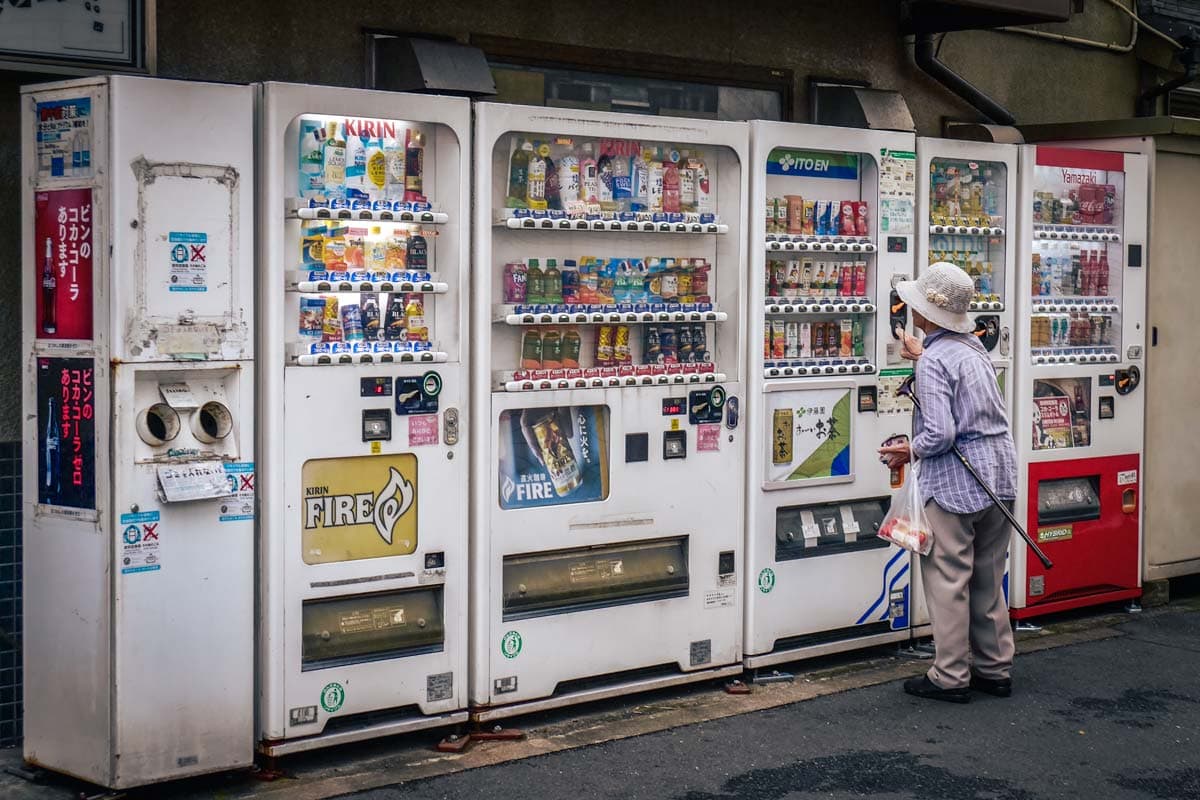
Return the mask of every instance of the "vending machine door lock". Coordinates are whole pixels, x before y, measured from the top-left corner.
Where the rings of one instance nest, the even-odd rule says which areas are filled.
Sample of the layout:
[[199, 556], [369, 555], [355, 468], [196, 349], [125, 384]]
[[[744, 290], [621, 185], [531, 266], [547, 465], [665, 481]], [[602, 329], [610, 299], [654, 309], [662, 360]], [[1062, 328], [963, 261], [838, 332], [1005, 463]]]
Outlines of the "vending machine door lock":
[[443, 440], [446, 446], [453, 446], [457, 444], [459, 440], [459, 416], [456, 408], [447, 408], [443, 413]]

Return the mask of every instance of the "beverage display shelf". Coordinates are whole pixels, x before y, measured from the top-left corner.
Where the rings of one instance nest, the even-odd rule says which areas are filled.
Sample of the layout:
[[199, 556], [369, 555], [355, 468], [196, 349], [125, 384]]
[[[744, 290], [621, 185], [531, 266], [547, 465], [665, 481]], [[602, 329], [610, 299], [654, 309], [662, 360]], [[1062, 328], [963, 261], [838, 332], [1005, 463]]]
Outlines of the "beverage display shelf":
[[874, 374], [877, 367], [865, 358], [802, 358], [803, 359], [768, 360], [764, 362], [763, 376], [767, 379], [818, 376], [861, 374]]
[[428, 210], [423, 211], [405, 210], [386, 210], [316, 207], [309, 207], [300, 200], [292, 199], [286, 203], [286, 217], [290, 219], [315, 220], [369, 221], [430, 224], [445, 224], [449, 222], [449, 214]]
[[443, 294], [449, 291], [449, 283], [438, 281], [349, 280], [309, 280], [309, 272], [295, 271], [288, 274], [285, 279], [285, 290], [303, 293], [370, 293], [368, 292]]
[[494, 373], [493, 388], [498, 391], [511, 392], [546, 391], [600, 388], [636, 388], [656, 386], [694, 385], [724, 382], [727, 375], [715, 371], [713, 364], [685, 365], [691, 367], [702, 367], [710, 371], [667, 372], [664, 366], [656, 365], [650, 374], [637, 374], [646, 367], [606, 368], [602, 371], [617, 371], [617, 374], [599, 374], [601, 368], [539, 371], [501, 371]]
[[506, 217], [495, 222], [496, 227], [515, 230], [622, 232], [688, 234], [727, 234], [730, 226], [717, 222], [678, 222], [635, 220], [547, 218], [535, 217]]
[[501, 304], [493, 307], [493, 321], [515, 326], [555, 325], [560, 324], [614, 324], [679, 322], [684, 323], [725, 322], [729, 315], [712, 307], [702, 309], [642, 311], [621, 310], [616, 306], [607, 306], [597, 310], [592, 306], [574, 308], [567, 306], [553, 306], [548, 310], [536, 310], [528, 306]]
[[1049, 300], [1033, 299], [1031, 307], [1031, 314], [1036, 315], [1042, 314], [1079, 312], [1098, 313], [1120, 313], [1120, 306], [1116, 298], [1106, 297], [1062, 297]]
[[818, 252], [841, 253], [876, 253], [876, 245], [865, 237], [826, 237], [780, 234], [767, 234], [765, 241], [765, 248], [772, 252]]
[[833, 313], [870, 314], [876, 312], [877, 306], [864, 297], [765, 297], [765, 310], [767, 314], [824, 314]]
[[1033, 228], [1033, 240], [1055, 240], [1117, 242], [1121, 241], [1121, 232], [1117, 226], [1089, 226], [1059, 225], [1040, 223], [1034, 223]]
[[1005, 237], [1005, 229], [1001, 227], [985, 226], [944, 225], [930, 223], [928, 233], [936, 235], [974, 236]]
[[[311, 346], [303, 343], [294, 343], [289, 346], [287, 351], [289, 362], [299, 366], [319, 366], [361, 364], [431, 363], [445, 363], [448, 359], [448, 353], [434, 350], [409, 350], [404, 343], [375, 342], [370, 345], [364, 342], [355, 343], [358, 347], [352, 347], [350, 343], [329, 343], [339, 347], [331, 347], [328, 352], [312, 352]], [[394, 345], [395, 349], [385, 350], [390, 345]]]
[[969, 311], [1004, 311], [1004, 303], [999, 301], [990, 301], [971, 301], [969, 305]]
[[1121, 359], [1115, 348], [1109, 347], [1077, 347], [1073, 348], [1036, 348], [1031, 351], [1033, 363], [1038, 365], [1049, 364], [1117, 363]]

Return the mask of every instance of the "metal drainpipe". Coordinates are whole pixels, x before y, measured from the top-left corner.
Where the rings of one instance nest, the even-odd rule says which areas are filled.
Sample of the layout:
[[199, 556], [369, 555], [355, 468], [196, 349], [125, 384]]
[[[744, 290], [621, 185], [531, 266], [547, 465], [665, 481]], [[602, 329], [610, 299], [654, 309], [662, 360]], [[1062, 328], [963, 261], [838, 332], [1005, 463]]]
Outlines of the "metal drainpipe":
[[1162, 84], [1151, 88], [1139, 96], [1137, 102], [1137, 116], [1142, 117], [1155, 116], [1157, 111], [1157, 102], [1158, 98], [1181, 86], [1192, 82], [1197, 77], [1200, 58], [1200, 41], [1193, 30], [1186, 35], [1180, 38], [1181, 48], [1178, 58], [1185, 68], [1184, 74]]
[[930, 32], [916, 35], [914, 54], [916, 65], [938, 82], [971, 105], [995, 124], [1004, 125], [1014, 125], [1016, 120], [1010, 112], [943, 63], [935, 55], [934, 35]]

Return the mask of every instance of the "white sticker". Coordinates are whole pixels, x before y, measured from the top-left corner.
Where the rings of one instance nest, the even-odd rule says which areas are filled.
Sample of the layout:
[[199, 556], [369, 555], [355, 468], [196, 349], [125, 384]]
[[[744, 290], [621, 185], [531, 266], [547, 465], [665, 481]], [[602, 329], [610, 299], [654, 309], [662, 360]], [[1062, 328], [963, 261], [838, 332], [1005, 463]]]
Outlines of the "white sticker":
[[1127, 485], [1136, 484], [1138, 476], [1137, 470], [1127, 470], [1117, 472], [1117, 485], [1122, 486]]
[[159, 538], [162, 532], [160, 525], [160, 512], [155, 511], [125, 514], [120, 516], [121, 530], [121, 574], [127, 574], [157, 571], [161, 569], [159, 546]]
[[725, 575], [720, 575], [718, 578], [718, 585], [724, 587], [733, 586], [737, 586], [737, 577], [736, 573], [730, 573]]
[[208, 272], [207, 257], [208, 235], [202, 232], [185, 232], [171, 231], [168, 235], [169, 252], [170, 256], [168, 286], [169, 292], [206, 292], [208, 288], [207, 276]]
[[732, 589], [706, 590], [704, 597], [704, 605], [705, 609], [712, 609], [730, 607], [734, 606], [734, 592]]
[[167, 502], [180, 502], [230, 496], [230, 482], [226, 475], [225, 465], [219, 461], [202, 461], [179, 464], [162, 465], [157, 468], [158, 479], [163, 499]]
[[190, 409], [195, 408], [199, 405], [195, 400], [187, 383], [181, 382], [179, 383], [159, 384], [160, 394], [168, 405], [174, 409]]
[[218, 509], [218, 522], [227, 522], [251, 520], [255, 518], [254, 504], [255, 500], [255, 466], [253, 461], [243, 463], [226, 463], [224, 467], [229, 490], [233, 494], [220, 503]]

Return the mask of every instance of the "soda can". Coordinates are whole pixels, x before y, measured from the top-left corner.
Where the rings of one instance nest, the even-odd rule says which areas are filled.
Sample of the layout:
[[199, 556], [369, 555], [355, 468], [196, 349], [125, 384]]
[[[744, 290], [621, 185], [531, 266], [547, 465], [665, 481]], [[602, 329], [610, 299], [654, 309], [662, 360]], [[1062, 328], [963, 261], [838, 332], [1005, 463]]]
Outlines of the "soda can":
[[786, 465], [791, 463], [793, 456], [793, 412], [791, 408], [773, 410], [773, 419], [772, 460], [773, 465]]
[[851, 319], [843, 319], [839, 321], [840, 337], [838, 356], [842, 358], [850, 358], [853, 354], [853, 323]]
[[692, 326], [687, 324], [678, 326], [677, 336], [678, 342], [678, 358], [681, 363], [689, 363], [694, 362], [694, 352], [692, 336]]
[[773, 297], [777, 297], [782, 296], [786, 278], [787, 267], [786, 262], [780, 259], [773, 259], [768, 261], [768, 296]]
[[615, 326], [614, 341], [614, 353], [613, 357], [614, 361], [618, 366], [629, 365], [632, 363], [632, 356], [630, 342], [630, 326], [626, 325]]
[[344, 339], [349, 342], [360, 341], [364, 340], [364, 328], [361, 307], [357, 304], [345, 304], [340, 309]]
[[763, 356], [764, 360], [770, 360], [772, 351], [771, 344], [771, 324], [770, 320], [764, 320]]
[[614, 365], [614, 350], [615, 326], [609, 325], [602, 325], [597, 328], [595, 362], [597, 366], [607, 367]]
[[660, 327], [660, 341], [663, 363], [670, 365], [679, 363], [678, 350], [678, 343], [676, 329], [670, 325], [665, 325]]
[[811, 236], [815, 235], [816, 225], [816, 202], [809, 200], [804, 201], [802, 235]]
[[647, 364], [659, 364], [663, 363], [660, 332], [659, 326], [655, 325], [648, 325], [644, 327], [643, 344], [643, 362]]
[[799, 358], [799, 323], [792, 321], [787, 321], [785, 327], [785, 358], [792, 359]]
[[823, 358], [825, 355], [825, 333], [826, 329], [825, 324], [821, 322], [813, 323], [812, 330], [812, 357], [817, 358]]
[[783, 360], [786, 356], [786, 344], [785, 325], [783, 320], [776, 319], [771, 321], [772, 329], [772, 358], [776, 360]]
[[800, 323], [799, 331], [800, 358], [811, 358], [813, 355], [812, 330], [812, 324], [808, 322]]
[[692, 325], [692, 344], [694, 360], [698, 363], [706, 363], [711, 362], [711, 355], [707, 349], [707, 342], [706, 329], [703, 323]]

